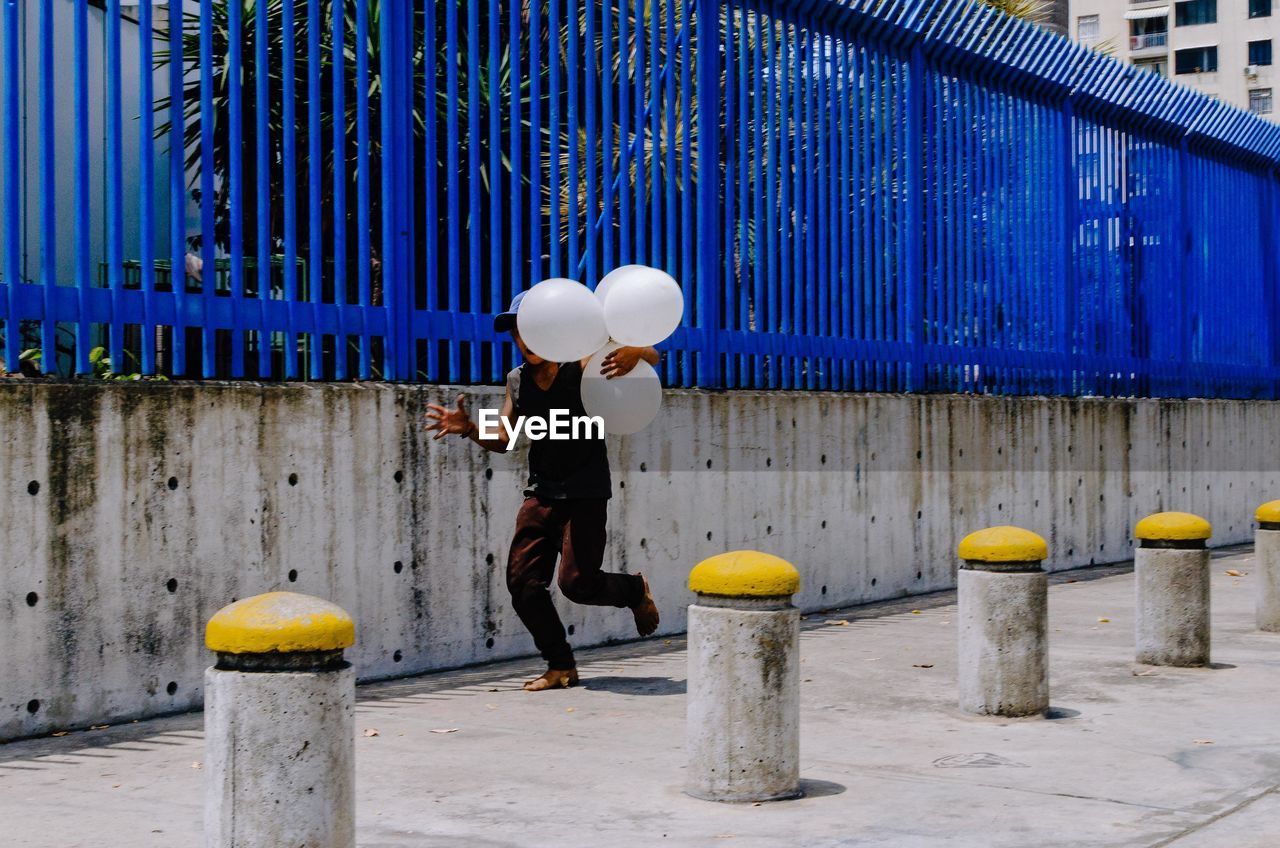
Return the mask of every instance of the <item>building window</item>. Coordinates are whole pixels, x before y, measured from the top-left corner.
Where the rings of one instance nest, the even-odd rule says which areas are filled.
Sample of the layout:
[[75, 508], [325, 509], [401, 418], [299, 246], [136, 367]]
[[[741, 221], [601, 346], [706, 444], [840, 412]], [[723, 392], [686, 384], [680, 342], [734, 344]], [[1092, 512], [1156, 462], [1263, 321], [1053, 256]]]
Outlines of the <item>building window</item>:
[[1271, 17], [1272, 12], [1272, 4], [1273, 0], [1249, 0], [1249, 18]]
[[1258, 66], [1268, 66], [1272, 64], [1272, 43], [1270, 39], [1266, 40], [1252, 41], [1248, 43], [1248, 64]]
[[1176, 3], [1175, 22], [1176, 26], [1187, 26], [1217, 23], [1217, 0], [1187, 0]]
[[1270, 114], [1273, 109], [1273, 97], [1271, 88], [1264, 89], [1253, 89], [1249, 91], [1249, 111], [1256, 114]]
[[1167, 77], [1168, 73], [1167, 64], [1167, 60], [1163, 59], [1145, 61], [1134, 61], [1134, 66], [1139, 69], [1147, 72], [1154, 73], [1162, 77]]
[[1100, 35], [1100, 30], [1099, 15], [1083, 15], [1078, 17], [1077, 22], [1077, 37], [1080, 42], [1089, 42], [1096, 41]]
[[1218, 50], [1216, 46], [1177, 50], [1175, 54], [1175, 73], [1180, 75], [1207, 72], [1216, 72], [1218, 67]]

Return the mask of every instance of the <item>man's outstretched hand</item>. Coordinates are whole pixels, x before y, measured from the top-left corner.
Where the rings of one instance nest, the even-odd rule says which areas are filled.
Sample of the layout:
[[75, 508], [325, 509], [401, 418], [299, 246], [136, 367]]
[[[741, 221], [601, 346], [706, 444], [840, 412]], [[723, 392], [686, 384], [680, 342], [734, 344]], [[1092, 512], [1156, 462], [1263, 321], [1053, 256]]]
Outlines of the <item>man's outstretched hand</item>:
[[658, 353], [651, 347], [635, 347], [621, 346], [612, 351], [602, 360], [600, 372], [607, 380], [623, 376], [631, 372], [642, 359], [652, 365], [656, 365], [658, 361]]
[[433, 440], [438, 440], [448, 435], [455, 434], [465, 437], [470, 435], [473, 425], [466, 407], [464, 396], [460, 394], [457, 399], [455, 408], [450, 409], [434, 404], [427, 404], [426, 418], [431, 422], [426, 425], [426, 431], [435, 432]]

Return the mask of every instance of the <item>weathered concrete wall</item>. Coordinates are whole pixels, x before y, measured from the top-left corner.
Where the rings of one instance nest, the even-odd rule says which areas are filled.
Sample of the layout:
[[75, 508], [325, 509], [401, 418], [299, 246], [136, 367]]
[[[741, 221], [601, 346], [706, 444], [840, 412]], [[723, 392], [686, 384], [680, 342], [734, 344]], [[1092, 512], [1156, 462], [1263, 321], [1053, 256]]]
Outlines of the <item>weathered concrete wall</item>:
[[[0, 645], [0, 739], [190, 708], [202, 702], [203, 623], [230, 600], [280, 587], [318, 595], [343, 604], [358, 621], [358, 645], [350, 655], [363, 679], [392, 676], [530, 653], [532, 645], [509, 606], [502, 570], [523, 479], [524, 455], [492, 456], [455, 438], [433, 443], [419, 427], [425, 402], [455, 396], [456, 388], [379, 385], [98, 385], [6, 383], [0, 394]], [[1214, 401], [1179, 402], [671, 391], [657, 425], [615, 444], [609, 568], [647, 573], [663, 612], [663, 633], [683, 630], [688, 569], [706, 555], [743, 547], [764, 549], [796, 562], [804, 578], [797, 606], [813, 609], [953, 586], [957, 539], [987, 524], [1013, 523], [1042, 533], [1051, 543], [1050, 569], [1128, 559], [1132, 523], [1157, 509], [1200, 512], [1215, 523], [1215, 545], [1249, 540], [1253, 507], [1280, 494], [1280, 403]], [[624, 611], [561, 605], [578, 646], [633, 636], [631, 617]], [[497, 405], [497, 389], [466, 389], [479, 404]]]

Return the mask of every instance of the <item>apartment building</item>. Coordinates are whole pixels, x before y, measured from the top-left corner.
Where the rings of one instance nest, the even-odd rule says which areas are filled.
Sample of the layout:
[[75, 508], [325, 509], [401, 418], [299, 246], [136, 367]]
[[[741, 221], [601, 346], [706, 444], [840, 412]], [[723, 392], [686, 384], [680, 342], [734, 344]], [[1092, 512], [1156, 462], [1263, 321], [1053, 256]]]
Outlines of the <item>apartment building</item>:
[[1274, 101], [1274, 88], [1280, 88], [1280, 75], [1273, 70], [1273, 44], [1280, 40], [1280, 13], [1274, 0], [1070, 0], [1070, 34], [1072, 38], [1146, 70], [1166, 76], [1229, 103], [1254, 112], [1273, 121], [1280, 121]]

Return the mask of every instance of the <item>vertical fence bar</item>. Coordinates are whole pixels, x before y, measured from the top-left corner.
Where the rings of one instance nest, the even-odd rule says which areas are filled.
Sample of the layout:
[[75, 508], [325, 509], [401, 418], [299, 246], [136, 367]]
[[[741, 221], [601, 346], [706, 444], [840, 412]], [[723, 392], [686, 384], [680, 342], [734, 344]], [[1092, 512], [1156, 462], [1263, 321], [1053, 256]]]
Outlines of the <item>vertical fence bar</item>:
[[[599, 57], [596, 39], [596, 16], [598, 8], [603, 20], [608, 18], [608, 6], [583, 0], [584, 35], [585, 89], [585, 155], [583, 163], [585, 170], [585, 228], [583, 249], [585, 264], [585, 275], [583, 281], [594, 287], [598, 279], [597, 246], [599, 241], [597, 221], [601, 214], [597, 206], [598, 188], [597, 180], [598, 138], [598, 91], [608, 88], [607, 80], [601, 81], [601, 75], [606, 73], [611, 61], [607, 42], [603, 46], [604, 61]], [[606, 162], [602, 162], [601, 166], [606, 176], [609, 170]], [[579, 0], [570, 0], [571, 6]]]
[[183, 142], [184, 132], [183, 115], [182, 0], [169, 0], [169, 259], [170, 263], [169, 280], [173, 287], [174, 309], [173, 332], [173, 375], [178, 377], [187, 373], [187, 281], [186, 274], [187, 258], [187, 222], [186, 147]]
[[[90, 266], [89, 151], [87, 5], [78, 3], [73, 8], [73, 29], [75, 74], [74, 93], [75, 133], [75, 278], [78, 314], [75, 335], [75, 373], [80, 375], [92, 374], [90, 361], [91, 327], [89, 320], [89, 290], [92, 285]], [[181, 98], [176, 103], [171, 100], [170, 173], [172, 187], [176, 168], [176, 193], [182, 194]], [[171, 24], [171, 40], [175, 29], [179, 31], [178, 52], [171, 62], [170, 91], [181, 91], [181, 86], [174, 84], [175, 76], [180, 82], [181, 74], [173, 69], [180, 64], [180, 24], [176, 27]], [[177, 325], [184, 317], [180, 308], [174, 331], [174, 358], [178, 362]], [[45, 371], [53, 371], [56, 363], [44, 362]], [[172, 4], [178, 0], [171, 0], [171, 20], [181, 21], [180, 15], [174, 18]], [[178, 238], [173, 240], [181, 252], [183, 242]], [[176, 274], [183, 267], [180, 261], [174, 264]], [[176, 119], [178, 128], [176, 136], [171, 128]]]
[[[565, 0], [565, 15], [568, 29], [566, 40], [567, 111], [565, 136], [568, 148], [567, 237], [569, 273], [581, 281], [579, 246], [580, 224], [579, 205], [581, 197], [579, 150], [578, 136], [579, 74], [578, 54], [581, 38], [576, 0]], [[587, 221], [593, 220], [588, 213]]]
[[[468, 243], [469, 293], [469, 310], [476, 320], [467, 325], [466, 337], [469, 342], [469, 364], [468, 379], [473, 382], [481, 380], [481, 345], [476, 331], [480, 315], [485, 312], [482, 300], [482, 273], [481, 262], [483, 237], [480, 232], [481, 214], [481, 173], [482, 161], [480, 121], [480, 55], [479, 0], [468, 0], [468, 62], [467, 77], [468, 99], [468, 129], [467, 148], [468, 170], [468, 203], [467, 218], [469, 222]], [[558, 205], [558, 198], [553, 196], [553, 206]]]
[[[213, 9], [212, 0], [200, 0], [198, 29], [199, 45], [198, 67], [200, 100], [199, 105], [200, 139], [199, 173], [200, 197], [200, 253], [201, 259], [199, 308], [201, 317], [199, 323], [201, 339], [201, 375], [206, 378], [216, 376], [215, 333], [208, 324], [205, 298], [214, 296], [217, 286], [215, 215], [215, 121], [213, 99], [214, 78], [212, 60], [212, 23]], [[285, 126], [292, 126], [292, 122], [286, 117]]]
[[[323, 166], [321, 142], [321, 122], [320, 47], [321, 29], [320, 0], [307, 0], [307, 88], [308, 110], [307, 126], [308, 148], [308, 290], [310, 305], [308, 348], [311, 380], [320, 380], [323, 376], [323, 336], [320, 330], [319, 309], [322, 298], [324, 264], [322, 186]], [[231, 5], [236, 5], [238, 0], [231, 0]]]
[[[256, 201], [257, 228], [256, 235], [256, 283], [259, 303], [257, 314], [258, 376], [262, 379], [272, 377], [272, 334], [268, 329], [267, 303], [273, 298], [272, 268], [273, 248], [271, 240], [271, 179], [272, 168], [270, 130], [269, 69], [269, 23], [267, 3], [255, 2], [255, 51], [254, 68], [255, 90], [255, 133]], [[357, 4], [360, 9], [365, 4]]]
[[[561, 53], [559, 8], [561, 0], [542, 0], [541, 4], [546, 8], [548, 16], [547, 59], [549, 84], [547, 133], [548, 139], [548, 230], [549, 274], [553, 277], [561, 277], [560, 245], [562, 236], [560, 206], [561, 174], [560, 123], [561, 75], [560, 57]], [[571, 273], [576, 273], [575, 267]]]
[[154, 98], [153, 38], [154, 34], [152, 0], [141, 0], [139, 8], [139, 60], [138, 64], [140, 113], [139, 118], [139, 248], [141, 287], [143, 292], [143, 317], [141, 335], [141, 374], [152, 375], [158, 372], [157, 361], [155, 302], [154, 185]]
[[[437, 132], [440, 103], [438, 96], [438, 67], [440, 63], [437, 42], [437, 3], [425, 2], [423, 8], [424, 93], [423, 101], [424, 127], [423, 169], [424, 175], [425, 285], [425, 307], [428, 312], [434, 312], [440, 306], [438, 184], [439, 159]], [[431, 333], [427, 340], [427, 380], [440, 380], [439, 357], [440, 345], [435, 333]], [[447, 347], [449, 362], [456, 360], [456, 345], [450, 340]], [[497, 86], [491, 86], [491, 100], [497, 100]], [[497, 181], [496, 171], [492, 179]]]
[[696, 7], [697, 78], [696, 89], [698, 108], [697, 126], [698, 196], [697, 223], [697, 270], [698, 320], [702, 333], [697, 369], [697, 385], [704, 387], [719, 386], [722, 376], [718, 351], [720, 319], [720, 265], [717, 254], [719, 229], [719, 122], [721, 97], [719, 60], [721, 45], [720, 0], [698, 0]]
[[[336, 305], [337, 333], [334, 344], [335, 358], [334, 378], [340, 381], [348, 378], [349, 308], [347, 265], [347, 175], [346, 171], [347, 151], [345, 81], [345, 2], [333, 2], [332, 7], [331, 32], [331, 69], [332, 137], [333, 273], [334, 301]], [[361, 49], [365, 46], [357, 42], [355, 49]]]
[[[296, 379], [298, 375], [298, 320], [296, 190], [297, 171], [295, 147], [296, 143], [296, 72], [295, 53], [297, 45], [294, 17], [294, 2], [285, 0], [282, 6], [282, 110], [283, 228], [284, 265], [283, 269], [284, 297], [286, 304], [286, 331], [283, 350], [285, 379]], [[382, 112], [387, 113], [385, 95]]]
[[[502, 243], [502, 182], [499, 177], [501, 162], [500, 127], [500, 86], [499, 53], [502, 48], [499, 31], [501, 18], [499, 0], [489, 0], [488, 22], [489, 26], [488, 78], [489, 216], [489, 230], [490, 266], [489, 271], [491, 307], [493, 312], [504, 311], [507, 305], [504, 297], [501, 253]], [[492, 345], [490, 380], [495, 383], [502, 381], [504, 359], [501, 338]], [[434, 255], [428, 250], [428, 264], [434, 263]], [[434, 220], [427, 216], [428, 229], [434, 227]], [[432, 170], [435, 162], [427, 162], [428, 169]]]
[[20, 224], [19, 133], [20, 127], [18, 90], [19, 76], [18, 51], [18, 10], [16, 0], [1, 0], [0, 5], [0, 24], [3, 28], [4, 74], [1, 80], [3, 104], [0, 114], [3, 119], [4, 147], [3, 175], [4, 181], [4, 215], [0, 225], [3, 235], [4, 265], [4, 281], [7, 285], [7, 302], [4, 357], [6, 369], [17, 373], [21, 345], [18, 309], [18, 291], [20, 271]]
[[231, 377], [237, 379], [244, 378], [245, 318], [243, 299], [244, 294], [243, 261], [243, 181], [242, 46], [243, 6], [241, 2], [231, 2], [228, 6], [227, 64], [228, 154], [229, 256], [232, 315], [231, 344]]
[[[447, 2], [445, 7], [446, 121], [446, 176], [447, 216], [448, 308], [455, 316], [461, 309], [461, 235], [459, 121], [457, 108], [459, 93], [458, 64], [458, 27], [456, 2]], [[461, 367], [457, 332], [454, 332], [449, 343], [448, 380], [456, 384], [461, 378]]]
[[55, 90], [54, 83], [53, 36], [54, 16], [52, 0], [42, 0], [40, 14], [39, 50], [40, 144], [40, 180], [41, 280], [44, 310], [41, 337], [41, 357], [43, 362], [55, 363], [57, 354], [56, 337], [55, 295], [57, 282], [57, 236], [55, 164], [57, 157], [54, 117]]
[[105, 154], [105, 180], [107, 281], [111, 292], [111, 317], [108, 350], [112, 370], [118, 372], [124, 367], [123, 324], [123, 304], [121, 299], [123, 238], [123, 204], [121, 190], [121, 148], [122, 144], [121, 111], [121, 59], [120, 0], [108, 0], [105, 12], [106, 37], [105, 42], [106, 121]]
[[361, 380], [369, 380], [372, 375], [372, 350], [373, 334], [369, 318], [372, 310], [372, 266], [370, 182], [370, 154], [369, 97], [370, 85], [368, 64], [370, 43], [368, 20], [368, 3], [356, 2], [356, 42], [353, 49], [356, 63], [356, 117], [357, 139], [356, 181], [357, 199], [357, 282], [361, 321], [360, 332], [359, 376]]
[[923, 371], [922, 349], [920, 345], [922, 268], [925, 233], [922, 209], [923, 199], [924, 146], [923, 125], [924, 100], [923, 90], [926, 73], [921, 48], [915, 47], [906, 63], [898, 65], [903, 72], [905, 118], [906, 122], [903, 155], [906, 203], [903, 231], [906, 253], [902, 276], [904, 289], [903, 316], [904, 333], [902, 340], [910, 347], [911, 355], [903, 374], [904, 383], [900, 388], [908, 392], [916, 390], [922, 383]]
[[542, 104], [541, 81], [542, 73], [541, 42], [542, 38], [541, 15], [542, 3], [531, 7], [528, 24], [529, 64], [529, 131], [529, 237], [530, 285], [534, 284], [542, 278], [542, 257], [545, 251], [541, 231], [542, 205], [542, 185], [541, 181], [543, 170], [541, 140], [541, 112]]

